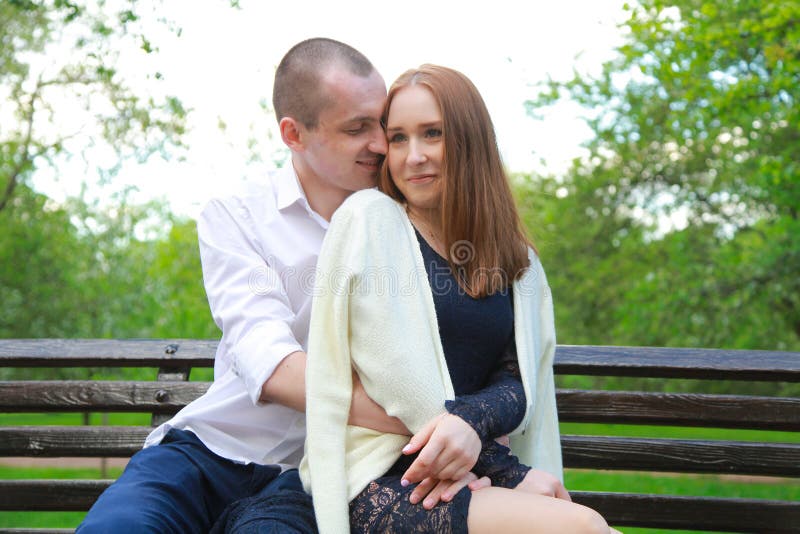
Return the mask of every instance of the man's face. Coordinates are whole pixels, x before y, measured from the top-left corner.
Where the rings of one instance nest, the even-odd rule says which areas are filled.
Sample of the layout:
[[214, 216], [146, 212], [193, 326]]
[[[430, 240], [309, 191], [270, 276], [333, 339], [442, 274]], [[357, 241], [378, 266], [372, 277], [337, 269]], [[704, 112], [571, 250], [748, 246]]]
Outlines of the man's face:
[[331, 103], [320, 113], [317, 128], [305, 131], [304, 158], [314, 176], [313, 180], [326, 189], [346, 193], [375, 186], [378, 170], [387, 149], [385, 135], [380, 123], [381, 114], [386, 97], [386, 89], [383, 80], [376, 71], [364, 79], [343, 69], [329, 72], [324, 81]]

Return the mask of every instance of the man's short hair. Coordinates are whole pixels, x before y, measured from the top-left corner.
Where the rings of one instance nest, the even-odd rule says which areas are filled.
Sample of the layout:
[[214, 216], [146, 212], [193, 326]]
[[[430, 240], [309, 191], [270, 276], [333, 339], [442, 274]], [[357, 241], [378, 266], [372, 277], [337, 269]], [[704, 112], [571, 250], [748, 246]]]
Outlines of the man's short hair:
[[375, 70], [370, 61], [360, 52], [348, 45], [328, 38], [313, 38], [298, 43], [288, 51], [277, 68], [273, 90], [273, 106], [278, 122], [284, 117], [292, 117], [310, 129], [316, 128], [320, 113], [331, 101], [322, 78], [330, 67], [343, 68], [360, 77], [367, 77]]

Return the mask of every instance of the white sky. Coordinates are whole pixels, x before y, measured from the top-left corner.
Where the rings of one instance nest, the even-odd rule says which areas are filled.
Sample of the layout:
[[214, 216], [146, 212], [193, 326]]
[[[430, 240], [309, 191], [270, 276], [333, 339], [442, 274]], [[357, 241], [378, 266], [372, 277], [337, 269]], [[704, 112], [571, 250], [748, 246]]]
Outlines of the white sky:
[[[532, 85], [549, 77], [567, 79], [575, 68], [582, 72], [596, 72], [622, 38], [616, 25], [624, 19], [623, 0], [494, 0], [489, 2], [417, 0], [366, 3], [353, 0], [242, 1], [240, 11], [219, 0], [166, 0], [159, 14], [183, 29], [179, 38], [168, 34], [155, 38], [160, 53], [148, 56], [147, 71], [159, 70], [164, 76], [165, 91], [178, 95], [191, 111], [185, 161], [154, 159], [146, 165], [126, 165], [114, 182], [115, 186], [135, 184], [139, 190], [138, 199], [165, 197], [177, 213], [194, 215], [211, 196], [222, 194], [247, 175], [258, 175], [272, 165], [272, 155], [281, 142], [267, 140], [270, 130], [274, 136], [274, 118], [261, 111], [259, 101], [271, 101], [272, 73], [285, 52], [296, 42], [309, 37], [326, 36], [347, 42], [367, 55], [389, 84], [406, 69], [424, 63], [436, 63], [456, 68], [471, 78], [481, 92], [491, 112], [506, 166], [514, 172], [541, 169], [540, 158], [547, 160], [547, 169], [558, 173], [580, 151], [578, 146], [589, 134], [574, 105], [564, 104], [550, 111], [543, 122], [528, 117], [523, 102], [535, 95]], [[55, 198], [77, 193], [85, 168], [75, 162], [60, 169], [61, 178], [56, 182], [44, 173], [36, 178], [36, 186]], [[265, 162], [248, 163], [247, 138], [254, 136], [263, 141], [257, 148]], [[220, 120], [227, 125], [225, 132], [219, 131]]]

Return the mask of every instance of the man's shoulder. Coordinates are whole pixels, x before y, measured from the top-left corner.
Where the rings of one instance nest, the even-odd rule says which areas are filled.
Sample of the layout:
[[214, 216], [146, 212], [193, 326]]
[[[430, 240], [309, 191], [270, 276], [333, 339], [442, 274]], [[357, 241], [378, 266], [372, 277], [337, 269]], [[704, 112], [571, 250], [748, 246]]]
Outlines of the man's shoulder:
[[277, 190], [279, 186], [278, 181], [282, 179], [281, 170], [269, 172], [255, 177], [249, 177], [232, 184], [225, 194], [213, 197], [206, 203], [202, 213], [214, 212], [221, 209], [227, 211], [236, 212], [240, 211], [255, 212], [260, 216], [264, 216], [264, 211], [276, 210]]

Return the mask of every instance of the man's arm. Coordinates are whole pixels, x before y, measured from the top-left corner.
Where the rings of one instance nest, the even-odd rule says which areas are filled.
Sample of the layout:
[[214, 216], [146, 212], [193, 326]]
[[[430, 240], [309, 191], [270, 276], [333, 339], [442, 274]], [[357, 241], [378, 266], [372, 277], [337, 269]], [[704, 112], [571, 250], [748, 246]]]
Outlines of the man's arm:
[[[306, 352], [297, 351], [290, 354], [280, 362], [263, 386], [260, 401], [265, 402], [277, 403], [299, 411], [305, 412], [305, 382]], [[354, 425], [370, 428], [381, 432], [410, 435], [409, 431], [398, 418], [388, 416], [382, 407], [376, 403], [369, 397], [355, 374], [353, 374], [353, 394], [348, 423]]]

